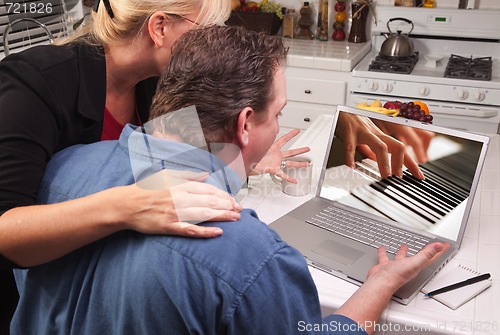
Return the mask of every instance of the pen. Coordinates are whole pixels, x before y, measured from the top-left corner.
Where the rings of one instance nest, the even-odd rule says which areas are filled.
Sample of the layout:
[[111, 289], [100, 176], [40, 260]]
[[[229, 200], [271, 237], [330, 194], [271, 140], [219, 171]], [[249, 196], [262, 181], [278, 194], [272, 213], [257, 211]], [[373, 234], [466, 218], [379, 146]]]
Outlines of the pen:
[[486, 273], [460, 282], [447, 286], [441, 288], [430, 292], [425, 294], [426, 297], [430, 297], [438, 294], [450, 291], [456, 289], [482, 281], [490, 278], [490, 274]]

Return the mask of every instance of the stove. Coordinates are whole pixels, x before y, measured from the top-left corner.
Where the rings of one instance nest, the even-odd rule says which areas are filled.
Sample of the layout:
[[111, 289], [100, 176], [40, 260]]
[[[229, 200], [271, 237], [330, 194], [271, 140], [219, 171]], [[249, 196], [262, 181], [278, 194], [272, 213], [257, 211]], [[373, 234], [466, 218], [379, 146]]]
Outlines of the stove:
[[[387, 6], [377, 6], [376, 11], [377, 23], [372, 30], [372, 49], [353, 70], [349, 86], [348, 104], [354, 106], [361, 102], [370, 102], [377, 99], [383, 102], [393, 100], [407, 101], [418, 100], [425, 102], [434, 116], [433, 123], [442, 126], [484, 133], [500, 133], [500, 23], [498, 11], [427, 8], [414, 8]], [[379, 51], [388, 33], [386, 26], [388, 20], [397, 17], [403, 17], [412, 21], [415, 27], [410, 36], [414, 44], [415, 56], [402, 60], [380, 55]], [[404, 30], [404, 24], [393, 21], [394, 30]]]
[[385, 72], [406, 74], [410, 74], [418, 60], [418, 52], [416, 52], [410, 56], [401, 57], [385, 56], [387, 55], [378, 54], [375, 58], [370, 64], [368, 70], [371, 71]]
[[448, 78], [468, 79], [479, 80], [491, 80], [492, 68], [492, 57], [480, 57], [476, 58], [470, 57], [469, 58], [457, 55], [452, 54], [449, 59], [445, 71], [444, 76]]

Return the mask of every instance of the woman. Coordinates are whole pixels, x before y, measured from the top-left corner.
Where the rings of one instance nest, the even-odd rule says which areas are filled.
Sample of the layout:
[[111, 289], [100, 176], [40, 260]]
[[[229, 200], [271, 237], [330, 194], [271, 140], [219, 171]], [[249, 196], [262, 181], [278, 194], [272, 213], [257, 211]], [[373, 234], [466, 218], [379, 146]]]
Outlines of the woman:
[[[145, 122], [157, 79], [169, 60], [171, 47], [177, 38], [190, 29], [226, 22], [230, 12], [230, 0], [104, 0], [97, 2], [93, 13], [93, 21], [69, 40], [57, 46], [40, 46], [6, 57], [0, 64], [0, 253], [0, 264], [3, 268], [16, 267], [29, 267], [47, 262], [110, 234], [125, 229], [154, 234], [173, 234], [197, 237], [216, 237], [223, 232], [219, 229], [197, 226], [185, 222], [191, 220], [221, 219], [232, 220], [239, 218], [240, 206], [232, 201], [226, 193], [193, 180], [171, 189], [149, 191], [133, 185], [105, 190], [90, 196], [53, 205], [36, 206], [37, 189], [47, 162], [55, 152], [75, 144], [117, 138], [126, 123], [140, 124]], [[279, 168], [282, 158], [302, 153], [309, 149], [280, 152], [281, 147], [299, 132], [292, 132], [273, 144], [272, 155], [265, 160], [273, 164], [259, 170], [282, 174]], [[203, 176], [187, 176], [189, 180], [203, 179]]]
[[[93, 23], [60, 45], [36, 47], [19, 54], [10, 55], [0, 63], [0, 102], [2, 123], [0, 127], [0, 214], [0, 253], [18, 266], [29, 267], [49, 261], [99, 238], [122, 229], [132, 229], [147, 233], [164, 233], [208, 237], [219, 236], [221, 231], [186, 224], [180, 225], [175, 221], [213, 218], [238, 219], [239, 206], [230, 201], [226, 195], [210, 187], [196, 183], [196, 191], [192, 190], [192, 184], [174, 191], [188, 198], [174, 209], [169, 189], [159, 193], [146, 192], [133, 185], [101, 192], [92, 197], [51, 207], [34, 206], [38, 185], [46, 163], [53, 153], [71, 145], [118, 138], [124, 124], [128, 123], [139, 124], [146, 121], [151, 98], [156, 87], [157, 77], [169, 61], [171, 45], [185, 32], [202, 26], [224, 23], [230, 12], [230, 2], [224, 0], [198, 1], [171, 1], [105, 0], [96, 4]], [[281, 158], [300, 153], [298, 151], [275, 154], [294, 133], [275, 143], [273, 164], [274, 168], [261, 168], [267, 172], [279, 172]]]

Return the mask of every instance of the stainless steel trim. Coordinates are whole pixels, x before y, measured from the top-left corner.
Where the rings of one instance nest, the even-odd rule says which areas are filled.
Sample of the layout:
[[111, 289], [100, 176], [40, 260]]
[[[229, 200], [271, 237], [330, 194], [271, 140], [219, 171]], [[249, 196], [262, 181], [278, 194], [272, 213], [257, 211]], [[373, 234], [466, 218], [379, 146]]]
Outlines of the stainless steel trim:
[[32, 18], [22, 18], [15, 20], [10, 23], [6, 26], [4, 30], [3, 37], [4, 52], [5, 56], [9, 56], [9, 44], [7, 38], [10, 31], [14, 25], [20, 22], [25, 21], [33, 22], [39, 26], [44, 29], [49, 38], [49, 42], [52, 44], [54, 42], [54, 38], [52, 34], [45, 24], [44, 24], [37, 20]]

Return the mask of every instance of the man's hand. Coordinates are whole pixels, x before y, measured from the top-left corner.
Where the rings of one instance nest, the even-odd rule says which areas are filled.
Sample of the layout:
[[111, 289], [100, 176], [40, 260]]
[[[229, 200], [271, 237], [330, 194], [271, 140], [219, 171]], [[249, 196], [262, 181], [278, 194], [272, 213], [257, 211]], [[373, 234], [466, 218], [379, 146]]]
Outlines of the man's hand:
[[407, 245], [402, 245], [395, 256], [394, 260], [389, 259], [384, 247], [378, 247], [378, 255], [379, 263], [370, 269], [367, 278], [368, 282], [373, 277], [381, 279], [395, 291], [412, 279], [423, 269], [438, 259], [449, 247], [449, 243], [439, 243], [435, 242], [426, 246], [415, 255], [410, 257], [406, 256], [408, 249]]
[[[300, 129], [294, 129], [281, 137], [275, 141], [266, 154], [257, 165], [252, 170], [252, 174], [255, 175], [269, 173], [273, 174], [283, 179], [296, 184], [297, 180], [288, 176], [280, 168], [282, 160], [302, 154], [310, 151], [310, 147], [304, 147], [283, 151], [281, 151], [283, 146], [300, 133]], [[287, 166], [300, 168], [303, 167], [307, 167], [308, 162], [287, 161]]]
[[369, 335], [375, 331], [374, 326], [379, 319], [383, 311], [387, 306], [392, 296], [400, 287], [408, 282], [412, 279], [423, 269], [439, 259], [449, 248], [449, 243], [431, 243], [423, 248], [420, 252], [415, 255], [410, 257], [405, 257], [408, 249], [405, 245], [399, 249], [394, 259], [390, 261], [383, 246], [378, 249], [379, 263], [370, 269], [366, 281], [344, 304], [337, 309], [336, 314], [340, 314], [348, 317], [355, 321], [366, 330]]

